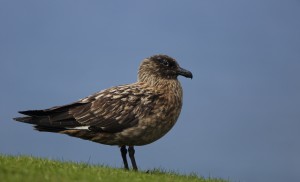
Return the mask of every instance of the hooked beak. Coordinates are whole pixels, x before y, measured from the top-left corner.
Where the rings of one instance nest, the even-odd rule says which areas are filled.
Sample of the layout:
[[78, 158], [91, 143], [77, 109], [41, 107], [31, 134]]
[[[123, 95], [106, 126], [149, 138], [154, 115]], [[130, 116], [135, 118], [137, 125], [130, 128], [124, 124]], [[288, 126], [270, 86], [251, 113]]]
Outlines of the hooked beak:
[[193, 79], [191, 78], [193, 78], [193, 74], [191, 72], [180, 67], [179, 67], [177, 71], [177, 74], [180, 75], [184, 76], [185, 77]]

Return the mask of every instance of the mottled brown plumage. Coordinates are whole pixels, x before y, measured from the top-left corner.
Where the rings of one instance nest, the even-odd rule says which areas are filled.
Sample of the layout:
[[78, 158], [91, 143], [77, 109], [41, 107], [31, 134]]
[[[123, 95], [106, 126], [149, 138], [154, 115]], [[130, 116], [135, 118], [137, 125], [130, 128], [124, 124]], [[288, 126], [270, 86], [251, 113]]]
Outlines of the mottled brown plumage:
[[134, 145], [145, 145], [154, 142], [166, 134], [175, 124], [179, 116], [182, 105], [182, 88], [180, 83], [177, 79], [178, 74], [192, 79], [192, 73], [186, 70], [182, 69], [174, 59], [165, 55], [155, 55], [142, 61], [138, 73], [138, 80], [136, 83], [118, 86], [104, 90], [68, 105], [53, 107], [49, 109], [41, 110], [20, 111], [21, 114], [28, 115], [24, 117], [15, 118], [15, 120], [26, 123], [34, 124], [36, 129], [40, 131], [56, 132], [92, 141], [103, 144], [120, 146], [123, 160], [125, 168], [128, 169], [126, 155], [127, 151], [126, 146], [128, 146], [129, 155], [134, 169], [138, 170], [134, 158]]

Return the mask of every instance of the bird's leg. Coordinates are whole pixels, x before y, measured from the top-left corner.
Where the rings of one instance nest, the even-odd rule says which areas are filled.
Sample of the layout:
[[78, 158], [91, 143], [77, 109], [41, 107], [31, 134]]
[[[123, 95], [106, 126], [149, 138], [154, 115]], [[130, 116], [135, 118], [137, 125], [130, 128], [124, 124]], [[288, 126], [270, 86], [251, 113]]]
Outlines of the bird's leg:
[[127, 153], [127, 150], [125, 145], [123, 145], [123, 147], [122, 145], [120, 149], [122, 157], [124, 165], [124, 168], [127, 170], [129, 170], [127, 159], [127, 155], [126, 157]]
[[138, 169], [136, 164], [135, 157], [134, 158], [135, 151], [133, 146], [129, 146], [128, 148], [129, 156], [130, 157], [133, 168], [133, 170], [137, 171]]

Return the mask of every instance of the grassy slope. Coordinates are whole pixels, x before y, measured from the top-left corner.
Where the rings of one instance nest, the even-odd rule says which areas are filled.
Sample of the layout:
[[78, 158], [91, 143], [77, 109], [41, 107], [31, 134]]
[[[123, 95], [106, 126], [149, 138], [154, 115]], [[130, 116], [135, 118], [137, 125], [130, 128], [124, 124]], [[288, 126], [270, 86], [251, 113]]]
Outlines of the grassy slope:
[[65, 162], [56, 161], [31, 157], [19, 156], [6, 156], [0, 155], [0, 175], [1, 181], [9, 182], [10, 181], [20, 181], [24, 182], [28, 181], [32, 182], [49, 181], [65, 181], [63, 182], [73, 181], [128, 181], [132, 182], [137, 181], [170, 181], [168, 182], [177, 181], [188, 182], [192, 181], [203, 182], [223, 182], [226, 180], [218, 179], [206, 179], [200, 178], [194, 175], [186, 176], [181, 175], [173, 173], [165, 172], [154, 171], [149, 173], [141, 172], [137, 172], [127, 171], [120, 169], [116, 169], [107, 167], [85, 164], [81, 163]]

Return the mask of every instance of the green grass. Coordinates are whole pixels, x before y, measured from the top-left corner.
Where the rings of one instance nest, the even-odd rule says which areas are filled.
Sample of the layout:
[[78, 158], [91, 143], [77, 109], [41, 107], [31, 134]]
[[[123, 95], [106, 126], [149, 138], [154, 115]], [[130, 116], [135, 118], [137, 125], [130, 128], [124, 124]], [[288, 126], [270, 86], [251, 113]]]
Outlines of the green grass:
[[143, 181], [141, 182], [148, 181], [167, 181], [171, 182], [175, 181], [188, 182], [192, 181], [195, 182], [224, 182], [227, 180], [217, 179], [211, 179], [213, 178], [206, 179], [199, 177], [195, 175], [181, 175], [173, 172], [169, 172], [158, 170], [153, 170], [147, 173], [145, 172], [140, 172], [128, 171], [121, 169], [111, 168], [103, 166], [86, 164], [84, 163], [64, 162], [51, 160], [32, 157], [24, 156], [8, 156], [0, 155], [0, 177], [1, 181], [6, 182], [15, 181], [30, 182], [51, 181], [55, 182], [60, 181], [66, 182], [81, 181], [85, 181], [89, 182], [94, 181], [122, 181], [126, 182]]

